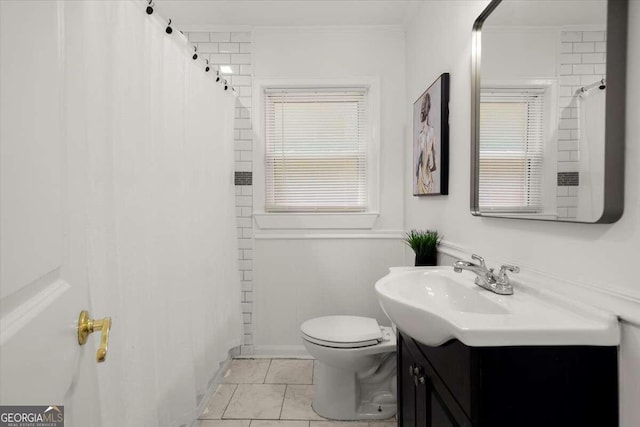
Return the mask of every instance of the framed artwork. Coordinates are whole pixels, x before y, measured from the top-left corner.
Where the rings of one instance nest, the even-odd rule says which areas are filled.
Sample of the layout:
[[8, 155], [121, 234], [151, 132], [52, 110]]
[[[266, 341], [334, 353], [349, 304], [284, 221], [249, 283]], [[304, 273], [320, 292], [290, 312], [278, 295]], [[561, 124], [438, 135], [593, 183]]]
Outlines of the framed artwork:
[[437, 78], [413, 104], [413, 192], [413, 196], [434, 195], [448, 195], [449, 149], [449, 73], [444, 73]]

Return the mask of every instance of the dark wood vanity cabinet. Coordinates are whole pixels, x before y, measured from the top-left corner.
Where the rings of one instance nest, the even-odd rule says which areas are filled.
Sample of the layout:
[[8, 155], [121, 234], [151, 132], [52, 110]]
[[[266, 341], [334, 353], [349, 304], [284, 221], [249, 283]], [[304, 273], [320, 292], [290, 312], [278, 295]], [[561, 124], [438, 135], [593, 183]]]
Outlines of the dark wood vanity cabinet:
[[582, 346], [523, 346], [501, 347], [469, 347], [456, 340], [452, 340], [439, 347], [425, 346], [399, 331], [398, 338], [398, 427], [426, 426], [431, 427], [529, 427], [613, 427], [618, 426], [618, 380], [616, 347]]

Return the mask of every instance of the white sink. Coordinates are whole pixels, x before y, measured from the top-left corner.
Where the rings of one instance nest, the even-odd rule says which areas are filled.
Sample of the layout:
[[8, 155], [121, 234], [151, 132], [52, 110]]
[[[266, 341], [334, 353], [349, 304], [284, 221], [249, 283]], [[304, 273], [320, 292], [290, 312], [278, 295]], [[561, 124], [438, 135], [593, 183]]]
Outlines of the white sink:
[[515, 284], [513, 295], [506, 296], [494, 294], [474, 284], [475, 275], [467, 270], [456, 274], [451, 267], [399, 267], [390, 269], [390, 273], [382, 278], [374, 285], [381, 307], [392, 322], [401, 330], [426, 345], [438, 346], [454, 338], [469, 346], [576, 345], [618, 345], [620, 341], [620, 331], [616, 317], [593, 308], [540, 292], [531, 287]]

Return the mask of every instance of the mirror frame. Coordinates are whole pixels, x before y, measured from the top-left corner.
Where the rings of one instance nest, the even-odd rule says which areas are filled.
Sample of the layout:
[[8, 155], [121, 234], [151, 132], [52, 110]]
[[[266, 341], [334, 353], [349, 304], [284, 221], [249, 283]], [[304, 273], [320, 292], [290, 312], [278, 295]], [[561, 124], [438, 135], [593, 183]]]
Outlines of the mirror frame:
[[[582, 223], [613, 223], [622, 217], [624, 206], [625, 142], [625, 115], [627, 36], [628, 0], [607, 0], [607, 51], [606, 56], [607, 90], [605, 113], [604, 205], [601, 217], [593, 222], [579, 222]], [[492, 0], [475, 21], [472, 32], [471, 85], [471, 187], [470, 208], [472, 215], [477, 216], [562, 222], [572, 223], [577, 221], [529, 217], [509, 216], [509, 214], [493, 214], [481, 213], [479, 209], [479, 157], [480, 149], [479, 142], [481, 69], [482, 35], [481, 31], [485, 21], [503, 0]]]

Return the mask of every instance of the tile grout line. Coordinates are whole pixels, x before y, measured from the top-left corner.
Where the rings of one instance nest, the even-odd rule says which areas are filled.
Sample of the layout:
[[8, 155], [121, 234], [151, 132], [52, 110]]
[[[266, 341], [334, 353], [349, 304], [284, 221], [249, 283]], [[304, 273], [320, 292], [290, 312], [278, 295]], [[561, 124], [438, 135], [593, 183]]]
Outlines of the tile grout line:
[[269, 364], [265, 373], [265, 375], [262, 382], [263, 384], [267, 384], [266, 381], [266, 380], [268, 376], [269, 371], [271, 367], [272, 361], [273, 363], [273, 359], [269, 359]]
[[283, 409], [286, 396], [286, 393], [288, 388], [288, 384], [285, 384], [285, 390], [283, 396], [282, 404], [281, 405], [280, 412], [278, 418], [278, 420], [282, 420], [281, 416], [282, 416]]
[[224, 419], [224, 415], [230, 404], [234, 396], [236, 391], [237, 391], [238, 387], [239, 384], [235, 384], [235, 386], [230, 398], [229, 399], [229, 400], [224, 407], [224, 408], [220, 416], [221, 417], [220, 420], [222, 420]]

